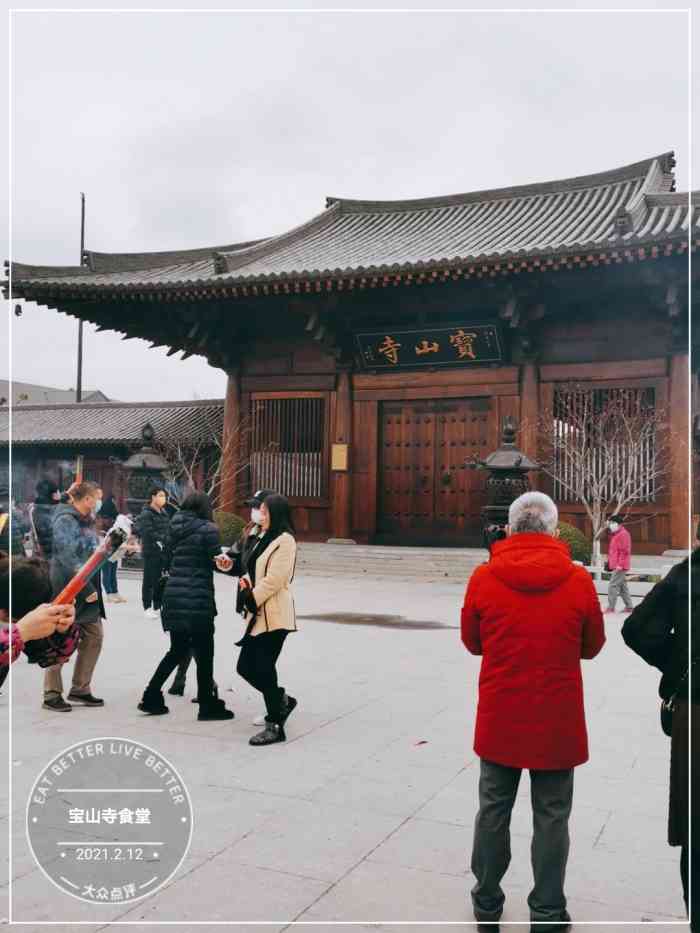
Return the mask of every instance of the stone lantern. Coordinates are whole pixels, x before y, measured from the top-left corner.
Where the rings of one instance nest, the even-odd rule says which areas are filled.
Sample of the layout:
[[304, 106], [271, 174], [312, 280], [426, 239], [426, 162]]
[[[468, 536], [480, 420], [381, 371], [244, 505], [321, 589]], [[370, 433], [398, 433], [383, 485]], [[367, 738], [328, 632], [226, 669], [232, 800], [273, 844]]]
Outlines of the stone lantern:
[[528, 472], [539, 469], [539, 465], [531, 460], [516, 447], [517, 422], [510, 415], [503, 418], [501, 446], [482, 461], [476, 461], [472, 466], [487, 470], [489, 474], [487, 481], [487, 504], [481, 511], [484, 530], [491, 525], [506, 526], [508, 519], [509, 505], [519, 496], [529, 490]]
[[151, 424], [146, 424], [141, 431], [142, 447], [120, 465], [126, 475], [127, 485], [127, 511], [135, 518], [148, 502], [150, 489], [155, 485], [164, 483], [164, 472], [168, 469], [168, 464], [157, 452], [153, 447], [155, 432]]

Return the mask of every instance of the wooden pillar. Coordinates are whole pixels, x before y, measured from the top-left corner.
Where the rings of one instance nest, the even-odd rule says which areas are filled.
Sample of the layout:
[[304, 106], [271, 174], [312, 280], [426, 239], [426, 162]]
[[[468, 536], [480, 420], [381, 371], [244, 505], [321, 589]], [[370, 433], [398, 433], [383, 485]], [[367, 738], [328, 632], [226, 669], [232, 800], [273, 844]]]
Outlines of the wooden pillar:
[[336, 396], [333, 443], [348, 446], [347, 470], [332, 470], [332, 519], [333, 539], [350, 539], [351, 529], [352, 503], [351, 451], [352, 439], [352, 392], [350, 371], [344, 369], [338, 373]]
[[689, 426], [688, 410], [689, 402], [689, 359], [687, 351], [673, 354], [670, 360], [669, 396], [671, 457], [670, 480], [670, 528], [672, 549], [687, 549], [689, 545]]
[[224, 417], [222, 447], [222, 463], [219, 499], [219, 508], [223, 511], [235, 513], [237, 505], [237, 478], [240, 440], [239, 436], [242, 422], [240, 398], [240, 381], [239, 372], [237, 368], [228, 373], [228, 378], [224, 409]]
[[520, 404], [520, 442], [522, 451], [531, 459], [536, 461], [538, 453], [538, 423], [540, 416], [539, 389], [539, 371], [536, 363], [529, 361], [523, 364], [521, 369]]

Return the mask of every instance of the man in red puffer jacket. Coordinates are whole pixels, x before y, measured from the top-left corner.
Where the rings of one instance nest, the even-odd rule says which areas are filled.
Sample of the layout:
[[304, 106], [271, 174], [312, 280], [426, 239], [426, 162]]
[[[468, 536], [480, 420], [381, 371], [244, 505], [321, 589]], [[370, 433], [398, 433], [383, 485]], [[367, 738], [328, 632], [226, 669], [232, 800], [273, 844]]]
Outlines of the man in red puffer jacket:
[[605, 642], [603, 618], [592, 580], [584, 568], [572, 562], [567, 546], [557, 539], [558, 514], [553, 500], [539, 492], [529, 492], [517, 498], [509, 509], [508, 539], [493, 543], [490, 561], [476, 569], [469, 582], [461, 617], [462, 642], [472, 654], [482, 655], [474, 748], [480, 759], [479, 810], [476, 818], [471, 867], [476, 879], [472, 897], [476, 921], [493, 924], [500, 919], [505, 898], [500, 884], [510, 862], [510, 819], [523, 767], [530, 770], [533, 823], [532, 863], [535, 882], [528, 899], [533, 931], [566, 930], [570, 923], [563, 887], [569, 848], [568, 822], [573, 798], [573, 768], [589, 759], [580, 660], [596, 657]]

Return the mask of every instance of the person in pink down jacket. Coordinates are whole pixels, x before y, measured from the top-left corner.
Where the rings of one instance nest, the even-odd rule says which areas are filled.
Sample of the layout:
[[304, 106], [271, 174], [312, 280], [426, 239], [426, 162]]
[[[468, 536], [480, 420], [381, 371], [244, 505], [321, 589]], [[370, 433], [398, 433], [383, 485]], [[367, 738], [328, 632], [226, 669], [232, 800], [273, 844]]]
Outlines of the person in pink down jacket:
[[[79, 633], [75, 620], [75, 609], [73, 605], [55, 606], [48, 604], [51, 597], [51, 584], [45, 564], [36, 559], [11, 559], [0, 554], [0, 687], [4, 681], [10, 666], [24, 650], [30, 663], [37, 663], [42, 667], [66, 661], [77, 648]], [[12, 586], [12, 622], [10, 618], [10, 582]]]
[[614, 613], [618, 597], [620, 595], [625, 605], [624, 613], [630, 613], [634, 609], [629, 591], [626, 574], [631, 569], [631, 536], [624, 527], [622, 516], [616, 515], [610, 519], [608, 526], [610, 533], [608, 548], [607, 564], [611, 574], [608, 592], [608, 606], [606, 610], [606, 614]]

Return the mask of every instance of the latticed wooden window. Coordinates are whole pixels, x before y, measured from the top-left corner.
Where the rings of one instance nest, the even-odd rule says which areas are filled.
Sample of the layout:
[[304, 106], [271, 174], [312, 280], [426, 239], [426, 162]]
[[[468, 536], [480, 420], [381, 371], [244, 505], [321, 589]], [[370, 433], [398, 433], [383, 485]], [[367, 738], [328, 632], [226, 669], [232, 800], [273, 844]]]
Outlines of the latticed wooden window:
[[658, 453], [659, 414], [655, 408], [655, 392], [653, 388], [583, 388], [557, 387], [554, 393], [551, 438], [553, 465], [553, 494], [556, 501], [571, 502], [586, 498], [599, 498], [602, 502], [618, 499], [623, 488], [629, 495], [629, 501], [652, 502], [656, 499], [658, 482], [661, 471]]
[[250, 459], [251, 489], [271, 488], [290, 498], [320, 499], [326, 497], [326, 400], [322, 397], [299, 397], [295, 398], [255, 398], [252, 403], [251, 447]]

